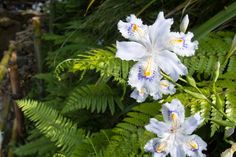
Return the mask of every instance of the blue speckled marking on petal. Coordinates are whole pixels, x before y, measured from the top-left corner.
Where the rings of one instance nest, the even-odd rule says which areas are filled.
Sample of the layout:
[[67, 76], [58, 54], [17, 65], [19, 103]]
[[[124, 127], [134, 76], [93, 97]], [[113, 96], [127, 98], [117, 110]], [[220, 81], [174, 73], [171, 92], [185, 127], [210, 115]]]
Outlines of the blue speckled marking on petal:
[[183, 46], [184, 48], [188, 48], [188, 44], [186, 44], [186, 41], [184, 37], [180, 38], [183, 40]]
[[131, 35], [132, 35], [132, 30], [133, 24], [131, 24], [128, 28], [128, 34]]
[[134, 32], [132, 31], [134, 24], [130, 24], [130, 26], [128, 28], [128, 34], [131, 36], [135, 35], [134, 34]]
[[138, 79], [141, 80], [145, 80], [150, 81], [150, 82], [154, 79], [155, 75], [156, 72], [154, 70], [151, 76], [149, 77], [147, 77], [143, 75], [143, 71], [141, 66], [139, 66]]

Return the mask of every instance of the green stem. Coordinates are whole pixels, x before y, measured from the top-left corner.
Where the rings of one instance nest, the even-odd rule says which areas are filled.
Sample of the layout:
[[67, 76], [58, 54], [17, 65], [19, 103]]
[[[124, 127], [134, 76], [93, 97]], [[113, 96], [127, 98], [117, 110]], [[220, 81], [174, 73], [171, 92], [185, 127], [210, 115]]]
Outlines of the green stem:
[[230, 58], [233, 54], [235, 50], [233, 49], [231, 49], [227, 54], [225, 59], [223, 63], [223, 66], [221, 67], [225, 67], [225, 66]]
[[179, 78], [179, 80], [185, 83], [188, 83], [185, 79], [181, 78]]

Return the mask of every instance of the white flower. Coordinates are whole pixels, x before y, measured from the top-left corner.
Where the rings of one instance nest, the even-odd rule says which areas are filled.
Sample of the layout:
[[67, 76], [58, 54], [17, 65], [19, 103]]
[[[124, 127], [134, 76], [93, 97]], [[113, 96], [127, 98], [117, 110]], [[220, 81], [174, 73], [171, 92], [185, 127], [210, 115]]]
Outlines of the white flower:
[[[161, 79], [159, 74], [161, 70], [172, 77], [173, 80], [178, 80], [179, 75], [187, 75], [187, 69], [180, 61], [176, 54], [183, 56], [189, 56], [193, 55], [197, 46], [197, 42], [191, 42], [193, 35], [192, 33], [171, 33], [170, 30], [173, 20], [171, 19], [165, 19], [163, 12], [160, 12], [156, 20], [153, 25], [149, 26], [143, 24], [142, 20], [137, 18], [134, 14], [126, 18], [127, 22], [119, 21], [118, 28], [122, 35], [127, 39], [132, 41], [123, 41], [121, 42], [117, 41], [117, 51], [116, 56], [124, 60], [129, 60], [138, 61], [138, 63], [131, 69], [129, 77], [129, 84], [135, 88], [134, 94], [142, 90], [145, 91], [144, 94], [141, 94], [143, 99], [149, 95], [154, 96], [159, 88], [159, 83]], [[144, 90], [141, 86], [145, 86]], [[156, 88], [155, 90], [152, 88]]]
[[185, 157], [186, 155], [192, 157], [205, 157], [201, 150], [206, 150], [207, 145], [199, 136], [195, 135], [191, 135], [201, 122], [202, 121], [199, 113], [195, 114], [194, 116], [190, 117], [185, 120], [184, 108], [180, 101], [175, 99], [170, 103], [165, 103], [162, 108], [162, 111], [164, 122], [161, 122], [153, 118], [150, 119], [150, 123], [144, 127], [148, 130], [156, 134], [157, 134], [158, 138], [151, 139], [144, 147], [145, 151], [152, 152], [154, 155], [154, 157], [164, 157], [169, 154], [173, 157]]

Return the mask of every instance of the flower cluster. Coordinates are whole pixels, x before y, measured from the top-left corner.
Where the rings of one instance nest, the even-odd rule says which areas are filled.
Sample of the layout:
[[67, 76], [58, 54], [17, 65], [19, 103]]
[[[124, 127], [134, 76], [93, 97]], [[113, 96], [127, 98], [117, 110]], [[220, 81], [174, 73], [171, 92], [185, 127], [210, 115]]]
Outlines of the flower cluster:
[[198, 126], [202, 121], [202, 120], [198, 112], [194, 116], [187, 118], [185, 121], [185, 111], [183, 106], [179, 100], [175, 99], [170, 103], [165, 103], [162, 108], [162, 111], [164, 122], [161, 122], [153, 118], [151, 119], [149, 124], [145, 126], [147, 130], [157, 134], [158, 138], [151, 139], [144, 147], [145, 151], [154, 153], [154, 157], [164, 157], [169, 154], [173, 157], [185, 157], [186, 155], [192, 157], [205, 157], [201, 150], [206, 150], [207, 145], [199, 136], [195, 135], [191, 135]]
[[177, 55], [184, 56], [190, 56], [194, 54], [198, 46], [198, 41], [191, 42], [193, 35], [191, 32], [185, 33], [188, 25], [188, 16], [185, 16], [181, 24], [180, 28], [181, 32], [171, 32], [170, 29], [173, 23], [173, 19], [165, 19], [163, 12], [160, 12], [154, 24], [150, 26], [143, 24], [142, 20], [138, 18], [134, 15], [127, 16], [126, 22], [119, 21], [118, 26], [119, 31], [121, 32], [122, 36], [132, 41], [117, 41], [116, 45], [117, 47], [117, 51], [116, 56], [124, 60], [132, 60], [138, 62], [131, 68], [129, 76], [128, 82], [135, 90], [131, 93], [131, 97], [136, 99], [138, 103], [139, 102], [143, 102], [150, 95], [156, 100], [161, 99], [163, 94], [171, 94], [175, 93], [175, 89], [173, 84], [163, 78], [160, 72], [162, 71], [169, 75], [173, 80], [177, 81], [180, 75], [187, 75], [187, 68], [182, 64]]

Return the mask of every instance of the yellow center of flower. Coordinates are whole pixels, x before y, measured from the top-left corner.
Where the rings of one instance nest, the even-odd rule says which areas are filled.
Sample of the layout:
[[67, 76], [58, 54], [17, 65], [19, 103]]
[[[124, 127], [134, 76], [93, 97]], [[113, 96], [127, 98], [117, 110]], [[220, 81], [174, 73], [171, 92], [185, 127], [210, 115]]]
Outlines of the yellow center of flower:
[[177, 117], [176, 113], [172, 112], [170, 115], [170, 117], [172, 121], [176, 121]]
[[134, 32], [138, 30], [139, 28], [137, 24], [133, 24], [132, 28], [132, 32]]
[[159, 153], [163, 152], [164, 151], [166, 147], [166, 143], [162, 143], [156, 147], [156, 152]]
[[192, 150], [197, 150], [198, 148], [198, 144], [194, 141], [190, 141], [189, 143], [189, 147], [190, 146]]
[[144, 76], [148, 77], [151, 76], [151, 72], [146, 70], [144, 72]]

